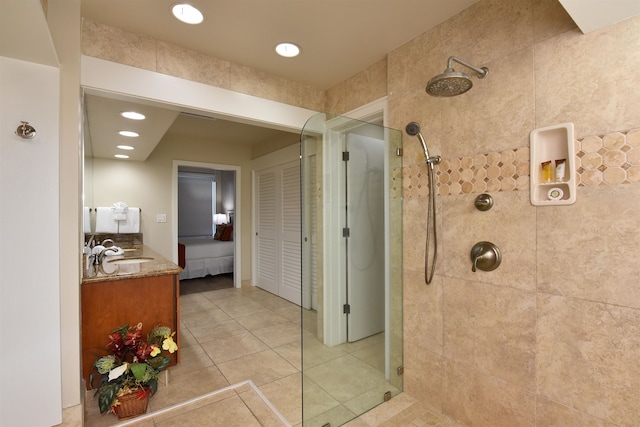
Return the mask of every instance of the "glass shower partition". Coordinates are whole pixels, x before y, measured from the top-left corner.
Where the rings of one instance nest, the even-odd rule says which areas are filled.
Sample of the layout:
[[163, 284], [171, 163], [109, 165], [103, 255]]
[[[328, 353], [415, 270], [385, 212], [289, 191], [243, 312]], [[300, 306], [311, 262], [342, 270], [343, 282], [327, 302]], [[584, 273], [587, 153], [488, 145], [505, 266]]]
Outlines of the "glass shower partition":
[[319, 113], [308, 120], [301, 134], [302, 214], [302, 375], [303, 379], [302, 410], [303, 426], [341, 425], [402, 392], [403, 353], [402, 331], [402, 135], [400, 131], [341, 116]]

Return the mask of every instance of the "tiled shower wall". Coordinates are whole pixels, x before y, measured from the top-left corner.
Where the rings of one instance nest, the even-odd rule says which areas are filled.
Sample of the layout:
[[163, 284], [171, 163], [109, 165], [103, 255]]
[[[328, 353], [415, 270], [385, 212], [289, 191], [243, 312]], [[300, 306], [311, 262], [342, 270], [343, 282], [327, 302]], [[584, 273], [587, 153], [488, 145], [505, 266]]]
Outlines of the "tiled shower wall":
[[[427, 172], [418, 140], [405, 135], [403, 184], [404, 210], [405, 391], [468, 426], [640, 426], [640, 364], [640, 287], [636, 271], [640, 254], [640, 118], [640, 88], [627, 75], [640, 67], [640, 18], [631, 19], [584, 36], [555, 0], [483, 1], [388, 54], [388, 86], [392, 128], [403, 129], [409, 121], [419, 121], [431, 154], [440, 154], [444, 160], [436, 169], [439, 246], [435, 281], [428, 287], [423, 279], [426, 230]], [[529, 200], [529, 134], [532, 129], [573, 121], [576, 135], [577, 203], [569, 206], [533, 207]], [[450, 54], [490, 69], [487, 79], [475, 79], [470, 93], [453, 98], [431, 98], [423, 92], [429, 78], [443, 71]], [[493, 272], [471, 272], [470, 248], [483, 239], [493, 242], [502, 250], [503, 264]], [[485, 213], [474, 209], [474, 198], [483, 191], [494, 196], [494, 207]]]

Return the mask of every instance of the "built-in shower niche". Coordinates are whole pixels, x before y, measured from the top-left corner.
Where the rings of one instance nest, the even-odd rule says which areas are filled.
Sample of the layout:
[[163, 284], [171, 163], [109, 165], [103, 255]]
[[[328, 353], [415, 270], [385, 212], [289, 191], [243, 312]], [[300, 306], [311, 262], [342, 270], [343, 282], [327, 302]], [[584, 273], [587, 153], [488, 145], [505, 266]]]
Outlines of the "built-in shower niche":
[[[567, 205], [575, 203], [576, 195], [574, 127], [572, 122], [535, 129], [530, 134], [530, 196], [531, 204], [537, 206]], [[543, 166], [546, 162], [547, 171]], [[564, 166], [558, 165], [564, 161]]]

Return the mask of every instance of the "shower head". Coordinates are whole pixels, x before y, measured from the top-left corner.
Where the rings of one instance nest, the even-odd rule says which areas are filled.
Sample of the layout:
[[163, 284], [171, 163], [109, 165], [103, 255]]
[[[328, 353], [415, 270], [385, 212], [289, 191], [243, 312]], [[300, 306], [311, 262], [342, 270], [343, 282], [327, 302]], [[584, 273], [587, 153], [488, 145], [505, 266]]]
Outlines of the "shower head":
[[436, 76], [429, 80], [425, 90], [429, 95], [437, 97], [449, 97], [459, 95], [464, 93], [471, 89], [473, 83], [471, 78], [468, 74], [461, 72], [456, 72], [451, 65], [453, 61], [457, 62], [471, 69], [476, 72], [478, 78], [485, 78], [489, 71], [487, 67], [478, 68], [454, 56], [450, 56], [448, 60], [447, 67], [442, 74]]

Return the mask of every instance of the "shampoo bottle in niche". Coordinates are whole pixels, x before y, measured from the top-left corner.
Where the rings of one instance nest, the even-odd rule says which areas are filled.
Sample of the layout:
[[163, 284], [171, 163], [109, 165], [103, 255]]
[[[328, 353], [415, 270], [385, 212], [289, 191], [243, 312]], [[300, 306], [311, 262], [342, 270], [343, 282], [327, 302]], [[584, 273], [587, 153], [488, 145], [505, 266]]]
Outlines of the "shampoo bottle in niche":
[[566, 159], [559, 159], [555, 161], [556, 169], [556, 182], [565, 181], [565, 177]]
[[552, 180], [552, 166], [551, 161], [545, 161], [541, 163], [542, 173], [542, 182], [551, 182]]

